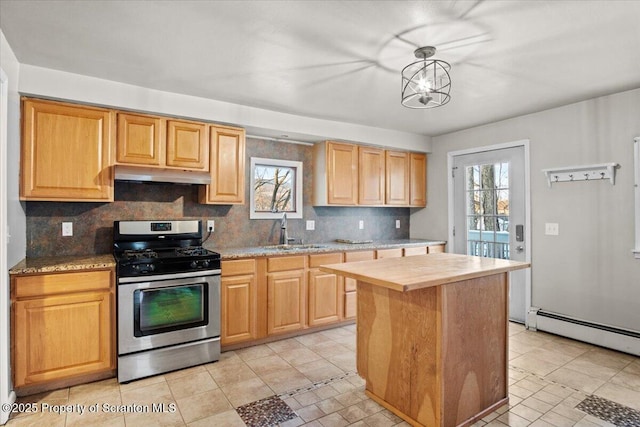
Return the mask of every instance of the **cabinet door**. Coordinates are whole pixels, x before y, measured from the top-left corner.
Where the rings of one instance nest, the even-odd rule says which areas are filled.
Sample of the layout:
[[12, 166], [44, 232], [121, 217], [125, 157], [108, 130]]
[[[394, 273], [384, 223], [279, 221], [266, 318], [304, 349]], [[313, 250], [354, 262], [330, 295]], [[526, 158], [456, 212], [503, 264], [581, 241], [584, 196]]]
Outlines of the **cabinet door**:
[[403, 205], [405, 206], [409, 204], [409, 172], [410, 168], [409, 153], [405, 152], [391, 151], [386, 151], [386, 204], [391, 205]]
[[23, 121], [20, 199], [26, 200], [71, 201], [113, 201], [113, 178], [111, 168], [112, 139], [115, 133], [115, 124], [114, 113], [108, 110], [98, 108], [73, 106], [62, 103], [25, 99], [23, 103]]
[[345, 205], [356, 205], [358, 200], [358, 148], [356, 145], [332, 142], [328, 142], [326, 159], [327, 163], [327, 201], [330, 204]]
[[240, 129], [217, 127], [212, 126], [210, 132], [210, 170], [212, 182], [200, 190], [200, 203], [217, 204], [244, 204], [245, 198], [245, 131]]
[[205, 170], [209, 170], [209, 137], [207, 134], [207, 124], [174, 120], [168, 120], [167, 125], [166, 165], [172, 167], [179, 167], [184, 169]]
[[14, 303], [15, 334], [14, 339], [14, 386], [18, 387], [35, 383], [71, 377], [76, 375], [92, 373], [115, 368], [112, 359], [112, 319], [115, 314], [113, 309], [112, 294], [108, 292], [86, 292], [80, 293], [20, 301]]
[[313, 326], [336, 322], [340, 320], [341, 306], [339, 287], [339, 280], [337, 275], [314, 269], [309, 271], [308, 292], [308, 320], [309, 326]]
[[345, 320], [355, 318], [357, 313], [357, 291], [345, 292], [344, 311], [344, 316]]
[[361, 205], [383, 205], [385, 202], [385, 154], [384, 150], [370, 147], [359, 146], [359, 161], [358, 165], [359, 173], [359, 180], [358, 203]]
[[421, 153], [410, 153], [410, 205], [413, 206], [422, 207], [426, 206], [426, 155]]
[[304, 328], [305, 302], [305, 289], [304, 270], [289, 271], [270, 273], [267, 276], [267, 331], [268, 335], [298, 330]]
[[[345, 256], [345, 262], [353, 262], [371, 260], [375, 259], [375, 251], [358, 251], [356, 252], [346, 252], [344, 258]], [[345, 287], [345, 292], [356, 291], [357, 283], [356, 279], [344, 277]]]
[[165, 120], [159, 117], [132, 114], [118, 113], [117, 119], [118, 125], [116, 152], [116, 157], [117, 163], [142, 165], [153, 166], [161, 166], [165, 164]]
[[256, 338], [256, 300], [257, 296], [256, 279], [255, 274], [221, 277], [221, 322], [222, 326], [221, 335], [221, 344], [223, 345], [250, 340]]

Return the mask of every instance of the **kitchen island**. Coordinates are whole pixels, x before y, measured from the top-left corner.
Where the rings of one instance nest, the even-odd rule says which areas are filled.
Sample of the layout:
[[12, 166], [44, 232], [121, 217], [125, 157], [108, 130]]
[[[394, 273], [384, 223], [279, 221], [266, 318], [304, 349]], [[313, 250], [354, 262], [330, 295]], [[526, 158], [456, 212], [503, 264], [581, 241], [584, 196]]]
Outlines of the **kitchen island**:
[[469, 425], [508, 402], [508, 271], [530, 267], [529, 263], [442, 253], [321, 266], [321, 270], [357, 279], [357, 370], [366, 381], [367, 395], [411, 424], [421, 426], [450, 426]]

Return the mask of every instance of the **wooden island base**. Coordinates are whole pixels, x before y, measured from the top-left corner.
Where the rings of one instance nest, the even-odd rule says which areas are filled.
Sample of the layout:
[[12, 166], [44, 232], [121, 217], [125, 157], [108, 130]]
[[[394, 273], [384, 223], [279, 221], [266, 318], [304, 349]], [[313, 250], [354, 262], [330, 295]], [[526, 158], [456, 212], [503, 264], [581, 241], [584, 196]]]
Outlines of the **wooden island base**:
[[[366, 395], [411, 424], [418, 426], [467, 426], [508, 402], [508, 271], [519, 268], [526, 268], [529, 264], [448, 254], [435, 254], [395, 260], [384, 260], [325, 266], [327, 270], [357, 279], [357, 371], [366, 381]], [[443, 272], [447, 264], [450, 271]]]
[[406, 292], [400, 292], [358, 281], [357, 366], [358, 372], [366, 381], [367, 395], [413, 425], [438, 426], [453, 426], [469, 424], [484, 416], [486, 412], [508, 402], [507, 385], [507, 323], [508, 279], [507, 272], [489, 276]]

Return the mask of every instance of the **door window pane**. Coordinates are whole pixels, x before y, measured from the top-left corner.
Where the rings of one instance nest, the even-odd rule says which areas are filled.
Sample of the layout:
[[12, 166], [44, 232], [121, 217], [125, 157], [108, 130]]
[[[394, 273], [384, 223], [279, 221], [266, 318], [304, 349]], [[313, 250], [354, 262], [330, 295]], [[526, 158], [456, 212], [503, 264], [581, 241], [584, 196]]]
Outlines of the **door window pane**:
[[509, 258], [509, 163], [496, 163], [466, 166], [466, 202], [468, 254], [486, 257]]

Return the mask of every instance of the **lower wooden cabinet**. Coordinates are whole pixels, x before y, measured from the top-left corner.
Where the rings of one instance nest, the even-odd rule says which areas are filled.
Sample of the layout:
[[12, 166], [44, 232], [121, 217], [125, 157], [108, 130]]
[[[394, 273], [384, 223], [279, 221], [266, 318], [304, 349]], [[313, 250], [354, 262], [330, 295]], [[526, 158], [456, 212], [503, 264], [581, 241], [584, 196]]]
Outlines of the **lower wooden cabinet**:
[[267, 278], [267, 334], [269, 335], [293, 331], [303, 329], [305, 324], [304, 320], [305, 290], [304, 270], [294, 270], [272, 273], [268, 273]]
[[[344, 278], [344, 319], [354, 319], [356, 315], [357, 298], [356, 289], [357, 280], [350, 278]], [[351, 262], [371, 260], [375, 259], [375, 251], [359, 251], [357, 252], [346, 252], [344, 258], [344, 262]]]
[[432, 253], [441, 253], [445, 252], [445, 245], [433, 245], [427, 247], [427, 253], [431, 254]]
[[221, 345], [231, 344], [257, 339], [257, 293], [256, 262], [253, 258], [245, 260], [223, 261], [222, 266], [221, 289]]
[[390, 248], [392, 249], [387, 249], [377, 250], [376, 253], [376, 259], [402, 257], [403, 255], [403, 248]]
[[342, 253], [332, 253], [326, 254], [309, 255], [308, 290], [308, 326], [314, 326], [338, 322], [343, 317], [342, 312], [342, 297], [341, 286], [344, 280], [343, 278], [332, 273], [321, 272], [318, 267], [324, 264], [334, 264], [342, 262]]
[[420, 247], [408, 247], [403, 249], [404, 255], [405, 256], [426, 255], [427, 253], [427, 247], [423, 246], [418, 246]]
[[[92, 375], [104, 373], [109, 377], [115, 370], [115, 325], [114, 278], [112, 270], [66, 273], [13, 276], [11, 283], [12, 313], [12, 341], [13, 380], [15, 388], [28, 387], [33, 390], [46, 390], [48, 383], [87, 378]], [[74, 383], [86, 382], [79, 380]]]
[[275, 256], [222, 261], [221, 296], [221, 345], [229, 350], [261, 342], [271, 337], [285, 334], [294, 335], [304, 331], [355, 319], [357, 300], [356, 280], [321, 271], [319, 267], [323, 265], [371, 260], [378, 258], [408, 256], [444, 250], [444, 245], [357, 251]]

